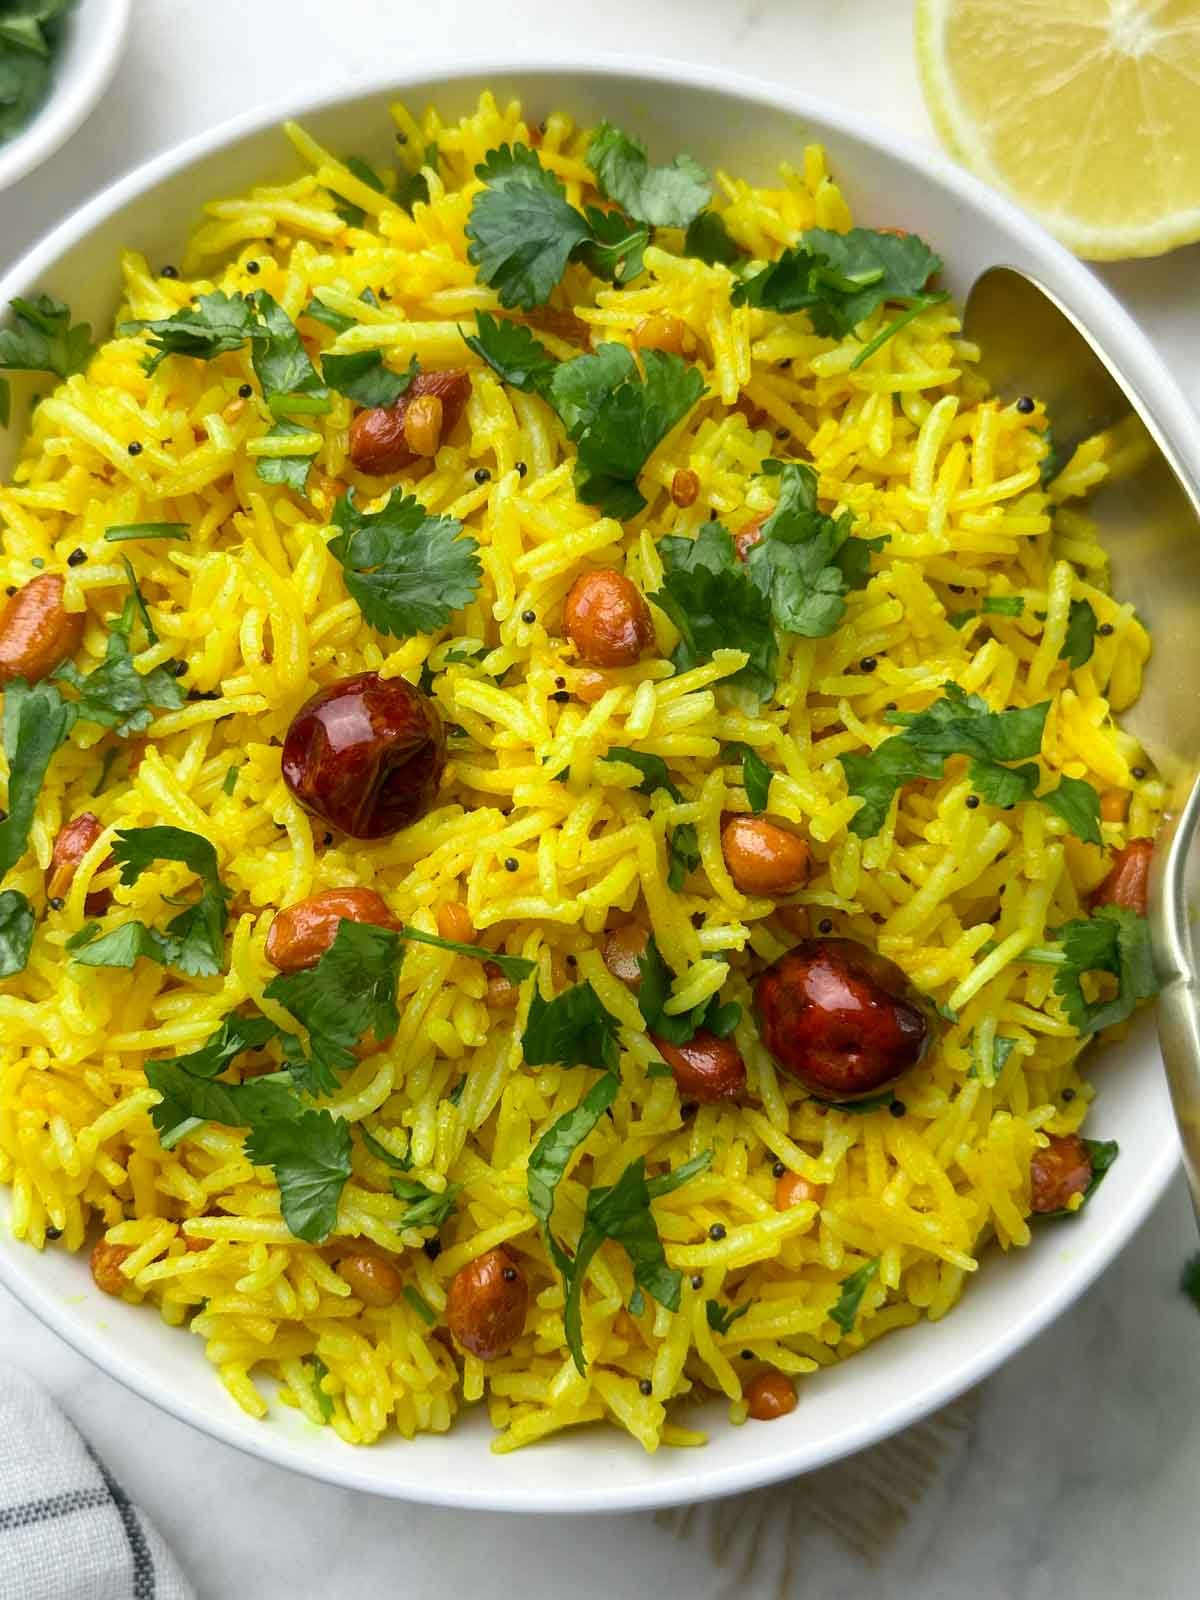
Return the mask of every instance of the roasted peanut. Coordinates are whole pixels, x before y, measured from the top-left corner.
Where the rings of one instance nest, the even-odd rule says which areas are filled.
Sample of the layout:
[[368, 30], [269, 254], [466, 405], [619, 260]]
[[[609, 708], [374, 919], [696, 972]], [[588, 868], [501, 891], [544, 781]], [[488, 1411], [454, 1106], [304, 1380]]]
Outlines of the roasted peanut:
[[777, 1211], [785, 1211], [796, 1205], [811, 1201], [820, 1206], [824, 1196], [824, 1186], [813, 1183], [799, 1174], [786, 1170], [776, 1182], [774, 1202]]
[[443, 424], [443, 403], [435, 393], [416, 396], [406, 409], [404, 420], [404, 440], [416, 457], [431, 458], [436, 455], [441, 439]]
[[773, 1420], [788, 1414], [796, 1408], [797, 1398], [794, 1383], [784, 1374], [769, 1370], [760, 1374], [750, 1383], [745, 1392], [749, 1416], [755, 1420]]
[[695, 472], [686, 468], [680, 468], [674, 472], [669, 493], [673, 504], [679, 508], [687, 508], [694, 504], [700, 492], [700, 480]]
[[343, 1256], [337, 1263], [336, 1272], [350, 1287], [355, 1296], [371, 1307], [383, 1307], [393, 1304], [399, 1299], [403, 1289], [403, 1281], [399, 1272], [393, 1264], [381, 1257], [365, 1253]]
[[391, 407], [372, 407], [359, 412], [352, 422], [349, 435], [349, 456], [354, 467], [367, 475], [388, 475], [413, 464], [421, 456], [406, 437], [405, 424], [410, 407], [423, 398], [435, 397], [442, 407], [438, 440], [448, 437], [460, 418], [470, 391], [470, 374], [464, 369], [419, 373], [402, 396]]
[[1031, 1194], [1031, 1211], [1042, 1214], [1065, 1209], [1071, 1197], [1085, 1192], [1092, 1180], [1092, 1162], [1086, 1146], [1077, 1134], [1063, 1136], [1049, 1135], [1049, 1146], [1035, 1151], [1030, 1164]]
[[577, 676], [574, 693], [577, 698], [587, 704], [593, 704], [600, 699], [611, 685], [603, 673], [596, 671], [584, 671]]
[[[48, 900], [64, 899], [70, 888], [80, 861], [103, 832], [103, 825], [94, 813], [84, 812], [63, 826], [56, 837], [49, 866], [46, 875], [46, 892]], [[111, 903], [111, 891], [97, 890], [88, 894], [85, 901], [86, 914], [92, 917], [102, 915]], [[112, 864], [110, 856], [104, 864]]]
[[575, 646], [581, 660], [593, 666], [622, 667], [636, 662], [653, 637], [652, 621], [646, 601], [630, 580], [618, 571], [603, 569], [586, 573], [576, 580], [565, 600], [563, 621], [564, 630]]
[[1150, 871], [1153, 849], [1153, 839], [1137, 838], [1130, 841], [1115, 854], [1110, 872], [1089, 898], [1092, 909], [1106, 905], [1112, 905], [1133, 911], [1144, 916], [1147, 910]]
[[696, 347], [696, 339], [686, 322], [674, 314], [657, 311], [641, 319], [634, 329], [633, 342], [638, 350], [651, 349], [683, 355], [693, 353]]
[[1106, 822], [1115, 823], [1123, 821], [1128, 811], [1130, 797], [1128, 791], [1115, 789], [1105, 791], [1101, 797], [1100, 806], [1101, 819]]
[[641, 982], [642, 974], [638, 964], [639, 958], [644, 955], [648, 941], [648, 930], [640, 923], [630, 922], [606, 932], [602, 950], [603, 961], [611, 974], [630, 987], [635, 987]]
[[438, 933], [441, 938], [458, 943], [474, 943], [477, 935], [467, 908], [459, 902], [452, 901], [444, 903], [437, 908], [436, 917]]
[[30, 683], [40, 681], [76, 651], [83, 637], [84, 614], [66, 612], [63, 602], [65, 580], [58, 574], [42, 573], [9, 598], [0, 614], [0, 685], [19, 677]]
[[341, 920], [368, 923], [395, 930], [401, 926], [377, 891], [363, 888], [326, 889], [283, 909], [275, 918], [268, 933], [265, 948], [267, 959], [282, 972], [294, 972], [314, 965], [334, 942]]
[[450, 1284], [446, 1317], [451, 1334], [460, 1346], [484, 1361], [492, 1360], [508, 1352], [523, 1331], [528, 1300], [528, 1285], [522, 1270], [504, 1249], [495, 1247], [459, 1270]]
[[120, 1296], [131, 1288], [131, 1281], [119, 1268], [133, 1253], [133, 1247], [109, 1242], [102, 1236], [93, 1248], [90, 1259], [91, 1272], [95, 1283], [106, 1294]]
[[511, 982], [496, 964], [490, 961], [483, 964], [487, 980], [486, 1003], [489, 1009], [497, 1010], [515, 1009], [519, 998], [519, 987]]
[[806, 842], [795, 834], [759, 817], [739, 815], [728, 818], [721, 832], [722, 852], [731, 877], [736, 887], [744, 894], [778, 897], [792, 893], [804, 885], [809, 874], [810, 851]]
[[708, 1103], [735, 1098], [746, 1084], [746, 1065], [733, 1039], [722, 1039], [704, 1030], [698, 1030], [687, 1044], [675, 1045], [652, 1033], [650, 1039], [671, 1070], [681, 1097], [685, 1100]]

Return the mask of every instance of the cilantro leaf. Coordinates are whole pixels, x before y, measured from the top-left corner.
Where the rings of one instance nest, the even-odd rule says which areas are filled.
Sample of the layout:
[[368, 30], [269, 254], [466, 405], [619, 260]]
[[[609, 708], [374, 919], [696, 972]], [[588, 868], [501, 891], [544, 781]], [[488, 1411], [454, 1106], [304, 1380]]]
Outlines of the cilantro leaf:
[[113, 542], [135, 539], [167, 539], [185, 541], [191, 539], [187, 524], [170, 522], [148, 522], [133, 524], [114, 524], [106, 529], [103, 536], [106, 541]]
[[294, 1053], [289, 1057], [294, 1083], [313, 1094], [331, 1094], [337, 1089], [337, 1074], [354, 1066], [353, 1048], [370, 1029], [380, 1043], [395, 1034], [399, 1019], [395, 1001], [397, 978], [404, 951], [400, 936], [387, 928], [342, 919], [333, 942], [313, 967], [277, 976], [265, 987], [264, 996], [284, 1006], [308, 1031], [309, 1055]]
[[[583, 1228], [569, 1272], [565, 1272], [564, 1329], [578, 1371], [587, 1372], [582, 1340], [582, 1293], [588, 1265], [605, 1240], [614, 1240], [623, 1247], [633, 1267], [636, 1287], [672, 1311], [680, 1305], [681, 1272], [668, 1266], [649, 1202], [655, 1195], [665, 1193], [701, 1168], [694, 1162], [648, 1185], [645, 1178], [645, 1158], [639, 1157], [624, 1170], [616, 1184], [589, 1190]], [[699, 1159], [707, 1166], [712, 1152]]]
[[1063, 820], [1074, 834], [1085, 842], [1100, 846], [1103, 842], [1100, 827], [1100, 798], [1094, 787], [1086, 781], [1063, 776], [1056, 788], [1038, 796], [1039, 800]]
[[570, 437], [578, 438], [594, 421], [606, 396], [621, 384], [637, 375], [637, 365], [632, 352], [624, 345], [605, 341], [593, 352], [559, 363], [551, 375], [548, 397], [558, 413]]
[[[355, 154], [343, 158], [343, 165], [366, 186], [380, 193], [386, 192], [384, 181], [368, 162]], [[329, 191], [335, 203], [336, 214], [349, 227], [362, 227], [366, 219], [364, 210], [338, 193]]]
[[47, 96], [51, 79], [51, 64], [46, 50], [32, 48], [30, 42], [34, 38], [42, 39], [40, 27], [33, 18], [0, 16], [0, 140], [7, 140], [19, 132], [31, 119]]
[[1040, 485], [1044, 490], [1058, 476], [1065, 466], [1068, 458], [1073, 452], [1060, 446], [1054, 437], [1051, 427], [1048, 425], [1038, 436], [1045, 440], [1047, 450], [1040, 463], [1039, 472]]
[[993, 1087], [998, 1080], [1012, 1052], [1016, 1046], [1017, 1041], [1007, 1036], [995, 1035], [992, 1042], [992, 1049], [988, 1058], [972, 1040], [972, 1063], [967, 1076], [979, 1078], [987, 1087]]
[[91, 327], [87, 323], [72, 326], [70, 308], [65, 304], [43, 293], [33, 299], [16, 298], [9, 302], [13, 315], [13, 326], [0, 330], [0, 369], [50, 372], [62, 378], [85, 369], [96, 348], [91, 339]]
[[[256, 458], [256, 474], [262, 481], [287, 487], [299, 494], [304, 494], [310, 468], [314, 459], [313, 452], [284, 456], [264, 456]], [[311, 432], [306, 426], [287, 417], [282, 417], [263, 437], [273, 439], [305, 435]]]
[[[1059, 932], [1065, 961], [1054, 974], [1054, 989], [1062, 999], [1064, 1013], [1080, 1035], [1089, 1035], [1120, 1023], [1130, 1016], [1137, 1002], [1158, 993], [1147, 919], [1123, 907], [1100, 906], [1090, 918], [1068, 922]], [[1088, 1001], [1084, 995], [1081, 979], [1086, 973], [1111, 972], [1118, 979], [1116, 996], [1109, 1000]]]
[[0, 979], [12, 977], [25, 969], [33, 942], [35, 923], [34, 913], [25, 895], [15, 890], [0, 892]]
[[720, 1037], [728, 1037], [741, 1019], [741, 1006], [735, 1003], [721, 1006], [718, 992], [687, 1013], [670, 1015], [664, 1008], [670, 995], [672, 974], [659, 952], [656, 941], [651, 934], [637, 964], [641, 977], [637, 998], [647, 1033], [677, 1046], [690, 1042], [698, 1029], [704, 1028]]
[[527, 1169], [527, 1191], [531, 1209], [538, 1220], [547, 1249], [558, 1271], [566, 1280], [572, 1269], [571, 1258], [554, 1237], [551, 1226], [556, 1191], [575, 1152], [592, 1131], [620, 1092], [620, 1081], [615, 1073], [606, 1071], [584, 1096], [575, 1109], [560, 1116], [539, 1140], [529, 1158]]
[[728, 760], [740, 758], [742, 762], [742, 781], [753, 812], [758, 815], [767, 808], [770, 785], [773, 775], [772, 770], [753, 747], [742, 742], [735, 742], [724, 746], [721, 759]]
[[299, 1105], [295, 1093], [280, 1074], [257, 1077], [242, 1084], [228, 1084], [189, 1071], [171, 1058], [147, 1060], [144, 1071], [149, 1084], [162, 1098], [150, 1111], [163, 1148], [172, 1149], [187, 1133], [206, 1121], [232, 1127], [246, 1127], [271, 1118], [286, 1120], [295, 1116]]
[[396, 1155], [364, 1126], [359, 1123], [358, 1131], [367, 1150], [377, 1159], [385, 1164], [403, 1172], [409, 1171], [413, 1165], [411, 1153], [401, 1157]]
[[713, 190], [707, 172], [689, 155], [681, 154], [669, 166], [650, 168], [644, 144], [604, 120], [595, 129], [585, 158], [592, 169], [601, 192], [636, 220], [654, 226], [688, 227], [710, 199]]
[[906, 304], [925, 299], [925, 286], [930, 276], [941, 269], [942, 262], [915, 233], [901, 237], [856, 227], [843, 234], [820, 229], [805, 231], [797, 245], [784, 251], [778, 260], [736, 284], [732, 296], [733, 305], [748, 304], [782, 312], [806, 311], [817, 334], [842, 339], [886, 300]]
[[458, 1195], [462, 1192], [462, 1185], [450, 1183], [442, 1193], [433, 1192], [415, 1179], [392, 1179], [391, 1187], [395, 1197], [409, 1203], [399, 1222], [399, 1227], [431, 1227], [438, 1229], [455, 1213]]
[[2, 738], [9, 769], [7, 814], [0, 823], [0, 878], [24, 855], [37, 801], [51, 758], [66, 739], [78, 715], [53, 684], [43, 681], [31, 686], [18, 677], [6, 685], [3, 700]]
[[683, 252], [685, 256], [701, 260], [709, 264], [721, 264], [733, 266], [744, 258], [745, 253], [732, 237], [721, 214], [710, 210], [705, 210], [696, 215], [687, 228]]
[[921, 751], [902, 736], [895, 736], [884, 741], [870, 754], [847, 753], [839, 756], [850, 796], [862, 797], [864, 804], [848, 824], [851, 831], [863, 838], [873, 837], [884, 825], [894, 796], [903, 785], [915, 779], [941, 777], [943, 762], [941, 758]]
[[632, 221], [619, 210], [606, 211], [587, 206], [585, 214], [590, 236], [576, 251], [576, 256], [594, 275], [622, 286], [639, 276], [643, 269], [644, 252], [650, 238], [649, 229]]
[[480, 279], [495, 289], [504, 307], [520, 306], [527, 310], [544, 303], [563, 274], [573, 251], [591, 236], [586, 218], [568, 203], [564, 186], [525, 145], [505, 145], [490, 151], [474, 173], [485, 186], [474, 198], [466, 228], [469, 260], [477, 266]]
[[617, 761], [635, 768], [642, 776], [636, 790], [642, 794], [651, 795], [658, 789], [664, 789], [678, 804], [684, 797], [671, 779], [665, 760], [660, 756], [642, 753], [627, 747], [610, 746], [603, 758], [607, 761]]
[[775, 685], [776, 646], [769, 601], [737, 561], [731, 536], [719, 522], [709, 522], [702, 527], [694, 540], [677, 536], [666, 536], [658, 546], [663, 565], [663, 587], [649, 597], [665, 612], [682, 636], [672, 658], [678, 672], [706, 662], [719, 647], [745, 650], [751, 659], [726, 682], [744, 689], [756, 702], [768, 698]]
[[841, 1292], [838, 1300], [829, 1313], [830, 1318], [840, 1327], [844, 1335], [852, 1332], [863, 1296], [869, 1283], [877, 1274], [879, 1267], [879, 1258], [874, 1258], [842, 1281], [840, 1285]]
[[428, 1326], [432, 1327], [437, 1324], [438, 1319], [436, 1314], [416, 1288], [412, 1285], [405, 1285], [403, 1291], [404, 1297], [414, 1310]]
[[460, 536], [463, 524], [450, 517], [430, 515], [416, 498], [392, 492], [383, 508], [371, 514], [357, 510], [352, 489], [335, 504], [332, 521], [341, 531], [328, 545], [331, 552], [343, 566], [346, 586], [368, 622], [381, 632], [403, 638], [436, 630], [446, 623], [453, 611], [470, 603], [478, 592], [482, 571], [474, 538]]
[[252, 343], [252, 363], [266, 401], [274, 416], [281, 417], [293, 411], [323, 413], [330, 409], [327, 389], [308, 355], [298, 331], [291, 320], [270, 294], [263, 290], [255, 294], [252, 301], [259, 320]]
[[750, 1310], [753, 1302], [749, 1300], [736, 1307], [724, 1307], [716, 1300], [711, 1298], [706, 1300], [705, 1310], [707, 1323], [710, 1329], [722, 1336], [728, 1334], [733, 1324]]
[[999, 762], [1026, 760], [1039, 754], [1049, 700], [1028, 708], [992, 712], [982, 697], [964, 692], [958, 684], [950, 682], [943, 685], [943, 698], [920, 713], [889, 712], [888, 721], [905, 727], [908, 741], [927, 753], [944, 756], [962, 754]]
[[173, 1058], [175, 1066], [200, 1077], [209, 1078], [215, 1077], [227, 1069], [238, 1055], [253, 1049], [261, 1049], [280, 1033], [273, 1022], [262, 1016], [244, 1016], [238, 1013], [230, 1013], [223, 1020], [219, 1028], [196, 1051]]
[[335, 1230], [340, 1197], [351, 1172], [351, 1134], [349, 1124], [325, 1110], [304, 1109], [288, 1117], [275, 1117], [253, 1123], [245, 1143], [246, 1157], [255, 1165], [271, 1165], [279, 1188], [282, 1219], [294, 1235], [311, 1243], [321, 1243]]
[[423, 169], [427, 168], [436, 172], [439, 164], [440, 154], [436, 141], [431, 141], [423, 148], [421, 164], [406, 177], [398, 182], [394, 196], [397, 203], [410, 216], [416, 203], [429, 203], [430, 195], [428, 180]]
[[327, 1423], [332, 1420], [334, 1413], [334, 1403], [332, 1398], [323, 1387], [323, 1381], [328, 1375], [328, 1368], [320, 1358], [314, 1355], [311, 1362], [313, 1392], [323, 1421]]
[[1028, 764], [1009, 769], [990, 761], [972, 759], [969, 768], [969, 777], [976, 795], [989, 803], [1006, 809], [1032, 796], [1039, 780], [1039, 770], [1035, 764]]
[[477, 310], [475, 315], [476, 335], [462, 335], [467, 346], [489, 365], [503, 381], [524, 392], [546, 394], [551, 379], [560, 365], [530, 329], [521, 324]]
[[1093, 606], [1088, 601], [1072, 600], [1069, 606], [1068, 623], [1063, 644], [1059, 652], [1059, 659], [1066, 660], [1072, 669], [1079, 669], [1092, 658], [1097, 627], [1097, 618]]
[[[770, 600], [777, 627], [804, 637], [823, 637], [833, 632], [844, 617], [848, 580], [836, 557], [849, 540], [854, 516], [848, 511], [836, 520], [817, 509], [817, 473], [805, 463], [768, 461], [763, 463], [764, 473], [780, 477], [780, 496], [773, 512], [762, 525], [760, 542], [751, 549], [745, 566], [752, 580]], [[860, 571], [869, 563], [869, 551], [863, 551], [849, 563], [851, 570]]]
[[398, 373], [387, 366], [379, 349], [343, 355], [328, 354], [322, 357], [322, 371], [325, 380], [330, 387], [364, 407], [370, 408], [391, 406], [407, 391], [420, 368], [414, 355], [406, 372]]
[[522, 1042], [523, 1057], [528, 1065], [559, 1064], [568, 1067], [585, 1065], [616, 1073], [619, 1065], [618, 1022], [605, 1008], [589, 981], [585, 980], [568, 988], [547, 1003], [536, 990], [532, 996]]
[[168, 826], [118, 830], [111, 851], [120, 868], [121, 883], [132, 886], [157, 860], [173, 860], [185, 865], [202, 880], [201, 897], [169, 922], [163, 934], [138, 921], [130, 921], [77, 949], [73, 959], [81, 965], [131, 967], [141, 955], [194, 976], [215, 976], [221, 969], [229, 892], [220, 879], [216, 851], [210, 842], [198, 834]]
[[[127, 599], [121, 615], [109, 622], [109, 634], [104, 661], [89, 674], [82, 674], [72, 661], [63, 662], [52, 674], [53, 680], [69, 682], [81, 695], [76, 705], [77, 718], [114, 730], [120, 736], [143, 732], [153, 720], [153, 709], [181, 709], [187, 698], [176, 677], [163, 665], [143, 675], [134, 667], [131, 641], [134, 624], [139, 612], [148, 623], [148, 613], [134, 580], [134, 590]], [[157, 642], [152, 628], [147, 629], [151, 643]]]
[[251, 299], [239, 293], [229, 296], [220, 290], [199, 297], [196, 303], [180, 309], [169, 318], [122, 323], [117, 330], [123, 335], [149, 331], [150, 352], [141, 364], [151, 375], [168, 355], [178, 354], [209, 361], [220, 354], [242, 348], [255, 334], [257, 323], [254, 305]]
[[1024, 610], [1024, 597], [1019, 596], [988, 596], [983, 599], [981, 607], [982, 614], [994, 614], [1012, 617], [1018, 617], [1022, 615]]
[[681, 890], [688, 874], [697, 869], [701, 863], [701, 856], [695, 824], [685, 823], [677, 826], [667, 834], [668, 863], [667, 885], [675, 894]]
[[401, 938], [428, 945], [479, 961], [486, 961], [497, 966], [505, 978], [515, 984], [520, 982], [536, 969], [537, 963], [533, 960], [490, 950], [483, 946], [456, 942], [423, 932], [407, 925], [401, 929]]
[[[706, 392], [701, 373], [677, 355], [649, 349], [642, 353], [644, 374], [637, 374], [631, 354], [619, 346], [627, 363], [625, 379], [598, 396], [592, 390], [586, 420], [567, 428], [578, 449], [574, 481], [578, 498], [601, 509], [602, 514], [625, 520], [637, 515], [647, 503], [636, 487], [636, 478], [655, 449]], [[551, 387], [556, 402], [577, 363], [604, 359], [610, 347], [601, 345], [595, 357], [583, 356], [561, 365]]]

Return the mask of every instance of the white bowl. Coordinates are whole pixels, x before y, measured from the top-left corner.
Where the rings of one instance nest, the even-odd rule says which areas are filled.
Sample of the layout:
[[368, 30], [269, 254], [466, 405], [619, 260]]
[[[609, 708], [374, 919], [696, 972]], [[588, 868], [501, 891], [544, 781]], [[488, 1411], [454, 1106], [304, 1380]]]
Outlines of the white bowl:
[[[892, 1334], [843, 1365], [804, 1379], [797, 1411], [771, 1426], [730, 1427], [715, 1408], [708, 1448], [646, 1455], [623, 1433], [591, 1427], [503, 1458], [489, 1454], [487, 1417], [476, 1407], [448, 1434], [353, 1449], [283, 1406], [259, 1423], [239, 1412], [205, 1361], [198, 1339], [164, 1325], [150, 1308], [134, 1308], [96, 1292], [85, 1261], [50, 1248], [41, 1255], [0, 1232], [0, 1276], [34, 1313], [107, 1372], [178, 1417], [248, 1452], [340, 1485], [417, 1501], [495, 1510], [570, 1512], [624, 1510], [700, 1500], [790, 1477], [849, 1454], [934, 1410], [982, 1378], [1056, 1318], [1115, 1256], [1162, 1193], [1179, 1155], [1150, 1016], [1141, 1016], [1125, 1043], [1106, 1049], [1093, 1065], [1101, 1089], [1088, 1132], [1121, 1140], [1122, 1154], [1087, 1209], [1073, 1220], [1041, 1224], [1029, 1250], [989, 1254], [958, 1307], [944, 1320]], [[764, 178], [807, 139], [821, 139], [859, 220], [905, 226], [922, 234], [946, 256], [948, 286], [960, 295], [985, 266], [1004, 261], [1034, 270], [1104, 342], [1182, 458], [1200, 473], [1188, 406], [1143, 335], [1093, 275], [1016, 208], [946, 161], [859, 117], [800, 93], [706, 68], [593, 59], [583, 62], [448, 64], [377, 79], [348, 98], [302, 99], [222, 126], [131, 173], [57, 229], [0, 282], [0, 300], [46, 288], [103, 329], [118, 298], [117, 249], [135, 245], [155, 263], [175, 260], [202, 197], [235, 193], [253, 182], [294, 176], [298, 163], [275, 126], [285, 115], [299, 117], [326, 146], [371, 157], [389, 147], [388, 102], [399, 94], [417, 108], [433, 100], [451, 118], [469, 109], [482, 87], [523, 98], [534, 118], [561, 106], [585, 123], [604, 116], [647, 136], [658, 159], [686, 148], [705, 163]], [[0, 439], [0, 472], [9, 466], [17, 440]]]
[[71, 136], [96, 106], [112, 79], [121, 56], [131, 18], [133, 0], [78, 0], [66, 14], [54, 59], [48, 96], [24, 128], [0, 145], [0, 191], [9, 186], [39, 166]]

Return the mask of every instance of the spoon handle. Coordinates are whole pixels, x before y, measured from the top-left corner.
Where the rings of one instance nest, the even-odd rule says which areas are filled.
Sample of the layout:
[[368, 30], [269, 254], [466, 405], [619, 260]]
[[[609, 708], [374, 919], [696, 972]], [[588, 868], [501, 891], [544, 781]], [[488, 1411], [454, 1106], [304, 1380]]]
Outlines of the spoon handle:
[[1150, 907], [1151, 929], [1161, 987], [1157, 1003], [1158, 1034], [1181, 1140], [1185, 1169], [1197, 1218], [1200, 1222], [1200, 980], [1196, 971], [1187, 900], [1187, 867], [1190, 848], [1200, 821], [1200, 777], [1194, 783], [1181, 810], [1160, 832]]

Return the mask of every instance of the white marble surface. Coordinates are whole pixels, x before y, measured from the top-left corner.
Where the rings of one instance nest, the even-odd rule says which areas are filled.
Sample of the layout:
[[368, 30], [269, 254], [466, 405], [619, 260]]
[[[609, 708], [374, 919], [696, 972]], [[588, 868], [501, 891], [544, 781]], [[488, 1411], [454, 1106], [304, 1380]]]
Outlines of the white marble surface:
[[[401, 1593], [411, 1597], [519, 1592], [530, 1600], [645, 1594], [874, 1600], [919, 1595], [929, 1600], [1047, 1600], [1137, 1595], [1163, 1600], [1197, 1594], [1196, 1502], [1200, 1475], [1200, 1319], [1176, 1289], [1180, 1264], [1195, 1246], [1195, 1225], [1180, 1181], [1103, 1281], [1047, 1334], [942, 1419], [854, 1461], [797, 1484], [686, 1513], [530, 1521], [416, 1509], [324, 1487], [247, 1458], [172, 1421], [97, 1373], [0, 1291], [0, 1358], [33, 1373], [53, 1391], [175, 1546], [203, 1600], [282, 1600]], [[147, 156], [244, 108], [304, 88], [348, 84], [390, 55], [400, 67], [434, 54], [592, 47], [718, 62], [854, 101], [906, 133], [932, 141], [912, 66], [910, 7], [901, 0], [572, 0], [443, 0], [435, 8], [388, 0], [138, 0], [130, 51], [108, 100], [48, 167], [0, 197], [0, 236], [6, 260], [107, 181]], [[1120, 264], [1104, 274], [1158, 344], [1194, 402], [1200, 397], [1200, 327], [1194, 289], [1200, 249], [1154, 262]]]

